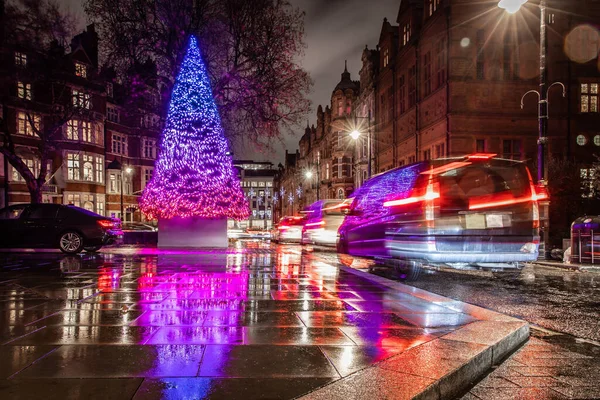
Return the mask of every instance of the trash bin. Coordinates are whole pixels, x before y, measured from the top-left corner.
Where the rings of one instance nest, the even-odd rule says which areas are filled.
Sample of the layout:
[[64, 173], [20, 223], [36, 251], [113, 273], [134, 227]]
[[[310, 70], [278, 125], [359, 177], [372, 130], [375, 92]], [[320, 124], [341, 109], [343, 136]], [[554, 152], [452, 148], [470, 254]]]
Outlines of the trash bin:
[[581, 264], [600, 264], [600, 216], [586, 216], [576, 219], [571, 226], [571, 262]]

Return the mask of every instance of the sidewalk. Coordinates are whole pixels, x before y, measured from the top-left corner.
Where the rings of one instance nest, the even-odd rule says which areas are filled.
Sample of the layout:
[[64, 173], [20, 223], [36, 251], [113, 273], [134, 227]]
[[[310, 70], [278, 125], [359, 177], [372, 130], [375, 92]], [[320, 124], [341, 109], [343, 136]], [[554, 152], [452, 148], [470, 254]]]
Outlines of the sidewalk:
[[0, 398], [21, 399], [63, 399], [76, 392], [80, 398], [143, 399], [173, 398], [280, 399], [408, 399], [412, 398], [445, 399], [462, 394], [492, 367], [527, 341], [530, 327], [523, 321], [437, 295], [302, 253], [298, 246], [273, 246], [262, 243], [250, 243], [223, 251], [168, 252], [127, 249], [104, 254], [67, 257], [61, 255], [29, 254], [11, 258], [0, 265], [0, 374]]
[[558, 261], [554, 261], [543, 260], [537, 261], [534, 264], [553, 267], [558, 268], [586, 272], [593, 272], [600, 273], [600, 264], [596, 265], [581, 264], [565, 263]]

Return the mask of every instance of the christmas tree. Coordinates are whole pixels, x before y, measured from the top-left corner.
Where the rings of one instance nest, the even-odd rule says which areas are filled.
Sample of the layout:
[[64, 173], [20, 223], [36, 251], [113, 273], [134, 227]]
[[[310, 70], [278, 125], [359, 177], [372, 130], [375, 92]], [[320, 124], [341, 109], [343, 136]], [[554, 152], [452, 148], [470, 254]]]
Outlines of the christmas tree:
[[227, 145], [218, 110], [214, 101], [208, 75], [196, 39], [191, 36], [187, 51], [173, 89], [167, 118], [162, 135], [159, 156], [156, 162], [153, 177], [146, 187], [140, 201], [140, 208], [147, 217], [153, 219], [169, 219], [175, 217], [230, 218], [240, 220], [248, 217], [249, 209], [233, 166], [231, 156], [227, 155]]

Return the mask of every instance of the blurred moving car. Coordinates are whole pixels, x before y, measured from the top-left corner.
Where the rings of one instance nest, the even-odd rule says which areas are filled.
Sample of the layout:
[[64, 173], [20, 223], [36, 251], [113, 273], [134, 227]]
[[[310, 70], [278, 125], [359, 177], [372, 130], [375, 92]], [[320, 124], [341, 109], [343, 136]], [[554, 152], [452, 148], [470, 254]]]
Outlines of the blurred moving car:
[[0, 247], [9, 248], [58, 248], [63, 252], [69, 254], [75, 254], [85, 250], [89, 252], [96, 252], [103, 246], [116, 243], [122, 240], [123, 236], [120, 220], [108, 218], [79, 207], [56, 204], [16, 204], [0, 210]]
[[305, 221], [305, 217], [301, 216], [288, 216], [282, 218], [273, 231], [272, 238], [273, 241], [283, 243], [287, 242], [300, 243], [302, 236], [302, 231]]
[[332, 200], [320, 200], [307, 207], [304, 211], [306, 215], [306, 220], [302, 232], [301, 244], [311, 244], [327, 246], [336, 246], [338, 235], [338, 229], [342, 223], [349, 209], [349, 201], [330, 199]]
[[374, 177], [355, 192], [351, 209], [339, 231], [338, 251], [349, 254], [376, 257], [389, 257], [413, 263], [418, 262], [437, 263], [459, 268], [471, 266], [495, 268], [518, 268], [522, 262], [534, 261], [538, 258], [539, 235], [539, 219], [538, 200], [546, 194], [536, 192], [529, 171], [523, 162], [496, 158], [494, 154], [474, 154], [469, 156], [426, 161], [394, 169]]
[[123, 222], [122, 225], [122, 230], [125, 231], [136, 231], [153, 232], [157, 232], [158, 228], [151, 225], [138, 222]]

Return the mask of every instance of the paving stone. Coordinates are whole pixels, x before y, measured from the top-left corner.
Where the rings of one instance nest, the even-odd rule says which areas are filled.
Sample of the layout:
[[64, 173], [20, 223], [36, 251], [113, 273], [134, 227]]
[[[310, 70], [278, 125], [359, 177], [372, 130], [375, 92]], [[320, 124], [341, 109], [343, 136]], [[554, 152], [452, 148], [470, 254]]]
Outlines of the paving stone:
[[435, 381], [430, 379], [383, 369], [371, 367], [337, 381], [319, 390], [302, 397], [303, 400], [351, 400], [376, 399], [399, 400], [411, 399], [422, 392]]
[[239, 400], [256, 399], [292, 399], [316, 389], [332, 381], [328, 378], [278, 378], [264, 379], [242, 378], [229, 379], [219, 378], [179, 378], [145, 379], [133, 399], [138, 400], [167, 399], [181, 398], [190, 399]]
[[336, 378], [340, 376], [324, 354], [317, 346], [277, 346], [259, 345], [237, 346], [208, 345], [198, 375], [208, 377], [264, 378], [299, 377], [327, 377]]
[[36, 399], [53, 400], [68, 400], [91, 399], [100, 398], [109, 400], [124, 399], [131, 399], [134, 395], [142, 382], [143, 379], [37, 379], [35, 380], [12, 380], [8, 381], [4, 380], [0, 380], [0, 398], [14, 400], [32, 400]]
[[519, 388], [515, 389], [509, 388], [481, 388], [477, 387], [471, 390], [472, 394], [483, 400], [532, 400], [537, 399], [542, 400], [563, 400], [569, 398], [561, 394], [550, 388]]
[[0, 379], [5, 379], [18, 372], [42, 357], [48, 354], [57, 348], [56, 346], [0, 346]]
[[15, 375], [14, 379], [37, 378], [111, 378], [134, 377], [167, 377], [196, 376], [205, 346], [183, 346], [177, 345], [155, 346], [94, 346], [74, 345], [72, 346], [62, 346], [26, 369]]
[[397, 347], [378, 347], [356, 346], [320, 346], [320, 348], [337, 370], [343, 377], [367, 367], [373, 364], [386, 360], [393, 356], [401, 353], [404, 349]]

